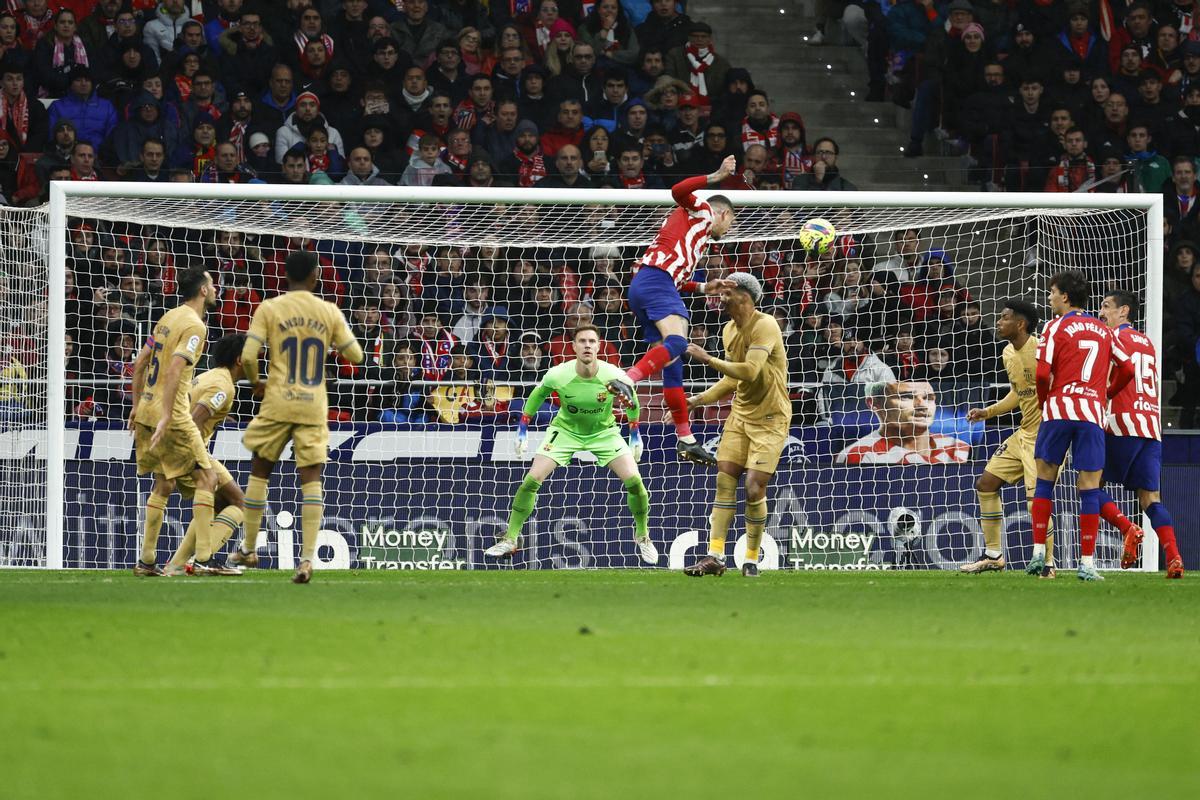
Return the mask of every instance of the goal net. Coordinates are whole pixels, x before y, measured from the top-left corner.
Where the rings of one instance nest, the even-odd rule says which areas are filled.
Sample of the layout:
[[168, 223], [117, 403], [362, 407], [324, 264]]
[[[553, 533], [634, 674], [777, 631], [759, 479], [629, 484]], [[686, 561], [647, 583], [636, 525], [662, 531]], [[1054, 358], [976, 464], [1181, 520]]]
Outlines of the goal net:
[[[246, 330], [256, 304], [284, 290], [283, 261], [291, 250], [312, 249], [320, 256], [320, 293], [343, 308], [369, 357], [362, 368], [328, 358], [331, 437], [319, 568], [491, 569], [482, 552], [505, 530], [511, 500], [530, 459], [513, 451], [519, 414], [531, 415], [530, 452], [536, 449], [555, 407], [524, 408], [524, 400], [548, 366], [573, 357], [567, 331], [589, 320], [603, 331], [604, 357], [628, 368], [646, 349], [624, 300], [632, 269], [672, 205], [668, 192], [405, 189], [400, 188], [67, 184], [47, 209], [2, 211], [4, 276], [0, 294], [7, 352], [0, 387], [4, 424], [0, 458], [0, 565], [128, 568], [137, 556], [149, 477], [138, 477], [127, 426], [132, 361], [158, 316], [175, 305], [175, 276], [190, 265], [205, 265], [221, 287], [222, 305], [207, 317], [209, 341]], [[704, 258], [699, 279], [749, 270], [766, 286], [761, 309], [776, 316], [785, 332], [793, 411], [791, 435], [768, 494], [770, 513], [761, 566], [786, 569], [950, 569], [979, 555], [983, 542], [973, 482], [1020, 418], [1011, 414], [971, 424], [966, 411], [991, 404], [1009, 391], [993, 323], [1005, 298], [1024, 298], [1044, 309], [1048, 277], [1065, 267], [1085, 270], [1096, 289], [1123, 287], [1141, 296], [1155, 340], [1161, 287], [1147, 279], [1161, 241], [1153, 198], [1130, 196], [937, 195], [817, 194], [736, 192], [737, 224]], [[622, 482], [583, 454], [544, 483], [511, 568], [638, 567]], [[663, 555], [660, 567], [679, 567], [703, 550], [714, 487], [713, 472], [677, 461], [657, 383], [640, 385], [646, 451], [639, 466], [651, 496], [651, 535]], [[301, 497], [288, 451], [272, 482], [259, 543], [267, 567], [291, 568], [299, 552]], [[244, 487], [250, 460], [240, 438], [257, 405], [243, 385], [232, 413], [212, 438], [213, 453]], [[1032, 553], [1025, 487], [1004, 489], [1005, 556], [1019, 568]], [[1056, 501], [1057, 561], [1068, 567], [1078, 558], [1077, 503], [1069, 464]], [[691, 341], [717, 354], [724, 320], [718, 300], [690, 296]], [[840, 235], [829, 255], [812, 259], [796, 242], [800, 225], [817, 216], [833, 222]], [[163, 564], [185, 531], [191, 507], [174, 497], [158, 545]], [[708, 448], [716, 448], [727, 407], [697, 413], [693, 427]], [[1120, 558], [1120, 536], [1102, 528], [1097, 557], [1108, 568]], [[691, 393], [719, 378], [701, 364], [687, 363], [684, 374]], [[728, 557], [740, 564], [745, 520], [739, 507]], [[1127, 515], [1137, 511], [1132, 496], [1116, 493]]]

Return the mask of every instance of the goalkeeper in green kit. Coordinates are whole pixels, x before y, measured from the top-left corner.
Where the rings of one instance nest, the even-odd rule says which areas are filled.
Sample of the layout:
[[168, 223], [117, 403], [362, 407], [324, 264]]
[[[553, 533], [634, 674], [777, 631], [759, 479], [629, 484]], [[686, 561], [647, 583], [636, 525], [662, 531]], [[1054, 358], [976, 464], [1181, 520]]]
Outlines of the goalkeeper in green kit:
[[519, 537], [525, 522], [533, 512], [540, 486], [557, 467], [567, 465], [577, 451], [587, 451], [596, 456], [599, 466], [608, 466], [623, 482], [627, 495], [627, 502], [635, 522], [635, 540], [641, 560], [649, 564], [657, 564], [659, 555], [648, 534], [649, 498], [636, 464], [643, 451], [637, 424], [640, 408], [635, 394], [626, 412], [630, 423], [630, 440], [626, 443], [613, 414], [614, 395], [605, 387], [613, 379], [627, 380], [622, 369], [597, 359], [601, 341], [597, 327], [584, 324], [574, 330], [573, 343], [576, 359], [551, 368], [528, 398], [518, 429], [516, 452], [521, 455], [526, 451], [529, 413], [535, 413], [551, 393], [557, 393], [561, 405], [549, 426], [548, 432], [514, 498], [506, 536], [484, 552], [486, 557], [509, 558], [519, 549]]

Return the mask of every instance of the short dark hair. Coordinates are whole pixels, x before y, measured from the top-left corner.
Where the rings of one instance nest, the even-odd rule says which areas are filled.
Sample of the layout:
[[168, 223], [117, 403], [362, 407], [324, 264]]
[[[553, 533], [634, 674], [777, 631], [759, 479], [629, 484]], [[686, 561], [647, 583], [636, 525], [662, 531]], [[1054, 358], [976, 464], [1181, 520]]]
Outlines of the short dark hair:
[[285, 261], [285, 272], [290, 282], [297, 284], [307, 281], [315, 272], [318, 266], [317, 254], [304, 250], [290, 252]]
[[1081, 308], [1086, 306], [1090, 298], [1090, 284], [1086, 275], [1081, 270], [1067, 270], [1055, 274], [1050, 280], [1050, 286], [1058, 289], [1060, 293], [1065, 294], [1072, 306]]
[[1026, 332], [1032, 334], [1037, 331], [1040, 320], [1040, 314], [1037, 307], [1032, 303], [1019, 298], [1010, 298], [1003, 302], [1002, 308], [1012, 311], [1014, 315], [1021, 317], [1026, 322]]
[[707, 198], [706, 201], [710, 206], [722, 207], [730, 211], [731, 213], [735, 211], [734, 205], [730, 199], [723, 195], [714, 195]]
[[1137, 295], [1132, 292], [1125, 290], [1118, 289], [1106, 292], [1104, 296], [1106, 298], [1112, 297], [1116, 307], [1127, 306], [1129, 309], [1128, 317], [1132, 321], [1136, 319], [1139, 311], [1139, 299]]
[[195, 266], [184, 271], [177, 277], [177, 290], [180, 297], [185, 301], [189, 301], [197, 297], [201, 289], [205, 285], [207, 272], [203, 267]]
[[599, 329], [596, 325], [589, 323], [584, 323], [575, 327], [572, 333], [572, 342], [575, 341], [580, 333], [588, 331], [594, 331], [596, 334], [598, 339], [604, 339]]
[[840, 149], [837, 143], [833, 138], [826, 136], [819, 138], [814, 142], [813, 146], [814, 152], [821, 142], [827, 142], [831, 145], [835, 155], [840, 155]]
[[210, 352], [212, 363], [215, 368], [231, 368], [240, 360], [240, 356], [246, 340], [246, 334], [228, 334], [221, 338], [211, 347]]

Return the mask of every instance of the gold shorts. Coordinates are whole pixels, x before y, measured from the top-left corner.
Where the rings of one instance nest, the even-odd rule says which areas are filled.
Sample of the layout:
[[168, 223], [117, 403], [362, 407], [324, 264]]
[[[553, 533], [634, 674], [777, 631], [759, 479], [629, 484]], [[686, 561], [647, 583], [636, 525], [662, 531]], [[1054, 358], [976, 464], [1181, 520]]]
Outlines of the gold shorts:
[[726, 421], [716, 455], [717, 460], [734, 462], [748, 469], [773, 474], [776, 469], [789, 435], [788, 420], [782, 418], [765, 422], [747, 421], [736, 415], [731, 415]]
[[277, 463], [287, 443], [291, 442], [293, 446], [293, 458], [297, 467], [303, 467], [325, 463], [328, 459], [329, 432], [328, 424], [304, 424], [267, 419], [260, 416], [254, 418], [244, 432], [243, 445], [255, 455]]
[[149, 446], [155, 429], [138, 423], [135, 430], [135, 450], [139, 474], [159, 474], [171, 480], [190, 474], [196, 469], [208, 469], [211, 464], [211, 458], [198, 430], [194, 425], [178, 428], [168, 428], [162, 441], [157, 448], [152, 451]]
[[1034, 453], [1034, 438], [1019, 430], [1009, 436], [998, 448], [986, 465], [985, 470], [1008, 484], [1016, 484], [1023, 481], [1028, 495], [1032, 497], [1036, 484], [1037, 477]]
[[[214, 490], [234, 481], [233, 476], [223, 464], [210, 456], [210, 468], [216, 476]], [[194, 496], [195, 487], [192, 475], [188, 474], [180, 477], [176, 482], [176, 488], [183, 497], [189, 499]]]

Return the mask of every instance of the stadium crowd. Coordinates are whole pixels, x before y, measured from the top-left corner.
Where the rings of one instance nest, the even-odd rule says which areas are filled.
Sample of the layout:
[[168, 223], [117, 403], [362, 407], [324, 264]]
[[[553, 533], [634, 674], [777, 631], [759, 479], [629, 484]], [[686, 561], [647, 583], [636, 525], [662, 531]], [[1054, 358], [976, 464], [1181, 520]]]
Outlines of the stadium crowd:
[[[684, 175], [711, 172], [726, 154], [738, 154], [740, 169], [724, 189], [856, 189], [840, 171], [838, 142], [809, 136], [800, 112], [776, 109], [748, 71], [729, 63], [712, 28], [672, 0], [234, 0], [66, 0], [8, 0], [0, 16], [0, 194], [8, 205], [37, 205], [52, 179], [402, 185], [659, 188]], [[872, 99], [912, 106], [914, 127], [905, 156], [919, 156], [930, 141], [971, 153], [971, 180], [985, 188], [1030, 191], [1160, 191], [1165, 193], [1169, 232], [1166, 374], [1183, 371], [1184, 424], [1192, 424], [1200, 387], [1195, 347], [1200, 325], [1196, 157], [1200, 152], [1200, 30], [1192, 27], [1193, 2], [1066, 3], [1043, 0], [864, 0], [818, 4], [864, 49]], [[337, 413], [353, 418], [458, 418], [455, 409], [506, 408], [506, 393], [450, 389], [475, 379], [494, 387], [500, 373], [527, 377], [563, 353], [563, 327], [590, 316], [603, 326], [614, 359], [628, 364], [637, 345], [622, 302], [634, 252], [523, 252], [409, 247], [328, 254], [322, 291], [348, 308], [376, 355], [364, 373], [343, 365], [341, 375], [385, 382], [343, 392]], [[993, 348], [977, 304], [955, 279], [953, 260], [913, 231], [899, 231], [893, 242], [841, 242], [833, 258], [807, 262], [786, 241], [717, 249], [705, 270], [751, 269], [767, 280], [793, 350], [793, 381], [853, 381], [878, 372], [944, 378]], [[212, 331], [243, 330], [256, 303], [278, 291], [284, 255], [317, 242], [221, 233], [209, 236], [80, 222], [72, 228], [72, 365], [82, 376], [122, 375], [161, 298], [171, 296], [173, 269], [201, 257], [216, 268], [227, 294]], [[121, 390], [101, 389], [76, 399], [82, 414], [121, 405]], [[460, 393], [444, 410], [426, 387], [407, 389], [414, 375]], [[717, 321], [698, 299], [696, 338], [715, 338]]]

